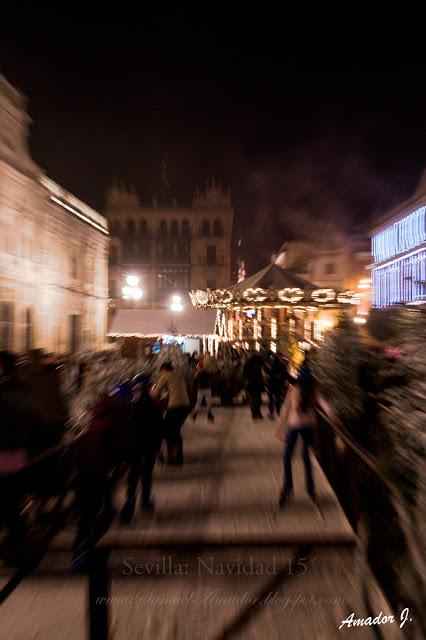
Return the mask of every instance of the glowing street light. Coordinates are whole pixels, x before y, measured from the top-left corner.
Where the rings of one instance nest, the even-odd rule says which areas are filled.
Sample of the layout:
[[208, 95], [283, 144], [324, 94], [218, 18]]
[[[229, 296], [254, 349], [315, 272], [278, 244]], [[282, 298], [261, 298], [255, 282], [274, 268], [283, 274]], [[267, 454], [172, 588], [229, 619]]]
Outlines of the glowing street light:
[[172, 297], [172, 301], [170, 306], [170, 310], [179, 312], [183, 310], [183, 306], [181, 302], [181, 296], [177, 295], [173, 295]]
[[139, 277], [134, 275], [128, 275], [126, 278], [126, 285], [122, 289], [122, 295], [123, 299], [128, 300], [132, 300], [136, 301], [140, 300], [143, 296], [143, 292], [139, 286]]
[[143, 294], [143, 292], [141, 288], [139, 287], [133, 287], [132, 295], [133, 299], [138, 300], [139, 300], [142, 298]]
[[128, 275], [126, 279], [127, 285], [129, 285], [131, 287], [138, 287], [139, 283], [139, 277], [135, 275]]

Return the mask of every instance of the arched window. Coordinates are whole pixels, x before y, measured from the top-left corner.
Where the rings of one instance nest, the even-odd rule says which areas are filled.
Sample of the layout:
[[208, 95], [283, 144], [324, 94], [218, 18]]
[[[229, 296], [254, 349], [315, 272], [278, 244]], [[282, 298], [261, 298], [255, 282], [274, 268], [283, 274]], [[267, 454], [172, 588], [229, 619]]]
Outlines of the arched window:
[[190, 234], [190, 229], [189, 220], [185, 218], [182, 222], [182, 235], [187, 236], [191, 235]]
[[134, 220], [130, 219], [128, 219], [127, 224], [127, 229], [128, 235], [134, 235], [135, 231], [135, 224]]
[[203, 219], [201, 225], [201, 235], [204, 236], [209, 236], [210, 234], [210, 221], [207, 219]]
[[216, 236], [221, 236], [223, 232], [222, 225], [222, 223], [220, 219], [216, 218], [213, 223], [213, 234]]
[[177, 219], [173, 219], [171, 222], [171, 234], [175, 236], [179, 235], [178, 234], [178, 223]]
[[147, 221], [144, 219], [142, 219], [139, 224], [139, 231], [140, 235], [145, 236], [147, 233]]
[[162, 235], [166, 235], [167, 233], [167, 222], [165, 219], [161, 219], [159, 225], [159, 233]]

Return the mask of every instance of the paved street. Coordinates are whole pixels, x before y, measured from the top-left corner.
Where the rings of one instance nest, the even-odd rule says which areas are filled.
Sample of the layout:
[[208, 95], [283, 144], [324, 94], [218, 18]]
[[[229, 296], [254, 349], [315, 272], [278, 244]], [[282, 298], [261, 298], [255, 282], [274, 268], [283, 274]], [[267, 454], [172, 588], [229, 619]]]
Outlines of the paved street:
[[[203, 415], [194, 424], [190, 418], [184, 428], [185, 464], [183, 468], [158, 467], [153, 490], [158, 512], [151, 516], [137, 514], [129, 527], [114, 524], [100, 544], [117, 547], [111, 553], [112, 584], [111, 593], [111, 626], [114, 638], [158, 638], [162, 640], [207, 640], [224, 637], [258, 639], [299, 638], [328, 640], [342, 636], [338, 629], [340, 622], [353, 610], [358, 618], [366, 616], [359, 587], [360, 571], [365, 571], [357, 555], [354, 535], [320, 468], [314, 460], [314, 471], [321, 513], [308, 501], [304, 487], [303, 469], [298, 451], [294, 460], [295, 497], [285, 510], [279, 512], [277, 504], [282, 475], [281, 456], [282, 444], [273, 436], [275, 425], [268, 420], [252, 423], [247, 408], [217, 409], [215, 424], [208, 423]], [[2, 637], [19, 640], [32, 638], [74, 640], [85, 637], [85, 580], [81, 577], [66, 577], [63, 572], [70, 555], [64, 551], [70, 544], [74, 532], [68, 530], [58, 536], [37, 575], [23, 583], [0, 610]], [[351, 630], [351, 638], [373, 638], [370, 629]], [[124, 487], [120, 487], [114, 499], [119, 508], [124, 497]]]

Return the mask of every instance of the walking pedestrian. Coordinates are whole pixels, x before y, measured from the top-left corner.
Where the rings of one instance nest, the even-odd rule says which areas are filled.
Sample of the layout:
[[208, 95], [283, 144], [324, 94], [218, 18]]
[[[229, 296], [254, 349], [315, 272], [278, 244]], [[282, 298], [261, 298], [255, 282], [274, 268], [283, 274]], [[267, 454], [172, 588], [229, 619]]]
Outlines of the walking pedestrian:
[[163, 434], [163, 424], [162, 413], [159, 407], [154, 401], [150, 394], [151, 379], [150, 375], [140, 374], [133, 379], [136, 394], [136, 398], [133, 405], [132, 418], [131, 438], [129, 442], [129, 449], [128, 458], [129, 470], [127, 478], [127, 498], [120, 514], [121, 521], [128, 524], [133, 517], [136, 501], [136, 493], [140, 481], [141, 487], [141, 510], [150, 512], [154, 511], [155, 505], [151, 498], [152, 476], [156, 458], [159, 451]]
[[200, 366], [195, 376], [194, 381], [197, 391], [197, 398], [195, 407], [192, 416], [193, 420], [195, 421], [202, 406], [203, 400], [205, 400], [208, 412], [207, 417], [209, 421], [214, 421], [214, 417], [212, 411], [212, 375], [200, 362]]
[[159, 399], [166, 390], [168, 394], [168, 401], [166, 413], [164, 419], [164, 434], [167, 444], [167, 449], [168, 453], [167, 464], [172, 465], [182, 465], [184, 460], [183, 457], [183, 443], [181, 435], [181, 429], [190, 410], [190, 402], [185, 380], [175, 371], [173, 365], [169, 362], [164, 362], [160, 368], [160, 376], [157, 384], [155, 388], [155, 394]]
[[246, 385], [246, 388], [249, 399], [252, 417], [254, 420], [263, 419], [263, 416], [261, 412], [262, 394], [264, 390], [264, 381], [263, 376], [264, 362], [261, 356], [254, 351], [249, 356], [244, 366], [243, 373]]
[[267, 371], [267, 380], [268, 402], [269, 410], [268, 417], [273, 420], [274, 416], [274, 409], [278, 416], [287, 391], [287, 383], [289, 379], [288, 366], [282, 355], [278, 353], [274, 355], [272, 352]]
[[319, 405], [326, 413], [330, 414], [331, 410], [329, 405], [320, 394], [316, 386], [314, 379], [306, 359], [300, 370], [297, 378], [287, 394], [279, 416], [279, 425], [276, 433], [277, 437], [285, 442], [283, 459], [284, 473], [284, 482], [279, 501], [280, 507], [284, 507], [293, 492], [292, 459], [295, 445], [300, 435], [302, 441], [302, 455], [305, 471], [307, 492], [312, 501], [316, 502], [315, 487], [309, 450], [313, 444], [314, 432], [317, 425], [316, 409]]

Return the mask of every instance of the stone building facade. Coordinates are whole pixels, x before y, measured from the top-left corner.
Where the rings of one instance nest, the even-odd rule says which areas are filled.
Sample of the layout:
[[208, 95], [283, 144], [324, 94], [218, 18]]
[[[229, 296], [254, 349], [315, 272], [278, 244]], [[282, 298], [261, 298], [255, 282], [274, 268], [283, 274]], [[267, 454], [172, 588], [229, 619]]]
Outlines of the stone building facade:
[[26, 110], [26, 99], [0, 75], [0, 348], [21, 352], [34, 348], [40, 348], [59, 353], [99, 348], [105, 341], [106, 323], [109, 237], [106, 219], [48, 178], [32, 160], [27, 143], [30, 120]]
[[231, 269], [231, 239], [234, 216], [229, 193], [225, 191], [212, 180], [203, 192], [196, 191], [191, 207], [178, 206], [175, 202], [168, 206], [161, 206], [154, 197], [151, 207], [141, 204], [135, 192], [115, 184], [108, 190], [106, 216], [108, 220], [111, 236], [110, 259], [110, 295], [112, 308], [126, 305], [122, 298], [122, 291], [127, 275], [138, 275], [143, 296], [137, 305], [143, 307], [160, 308], [167, 305], [173, 293], [185, 296], [189, 290], [201, 288], [224, 288], [230, 285]]

